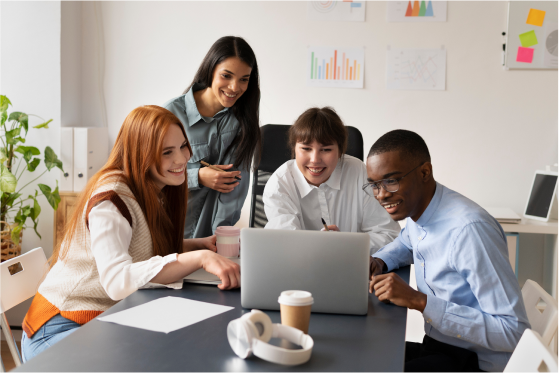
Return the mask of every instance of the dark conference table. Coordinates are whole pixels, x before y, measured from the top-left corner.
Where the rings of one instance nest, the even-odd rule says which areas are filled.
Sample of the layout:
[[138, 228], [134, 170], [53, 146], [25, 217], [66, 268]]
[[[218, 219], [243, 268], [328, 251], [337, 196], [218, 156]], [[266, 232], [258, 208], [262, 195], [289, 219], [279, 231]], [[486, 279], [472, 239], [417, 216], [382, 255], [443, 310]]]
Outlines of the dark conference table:
[[[314, 347], [310, 361], [304, 364], [292, 367], [282, 366], [265, 361], [253, 356], [244, 360], [235, 355], [228, 343], [226, 329], [228, 323], [249, 311], [240, 306], [240, 290], [220, 291], [216, 286], [185, 283], [182, 290], [162, 289], [139, 290], [106, 311], [104, 315], [115, 313], [162, 297], [173, 296], [236, 307], [229, 311], [167, 334], [119, 325], [94, 319], [67, 337], [18, 368], [13, 372], [36, 371], [273, 371], [402, 371], [404, 366], [405, 336], [407, 309], [390, 304], [380, 303], [374, 294], [369, 294], [369, 308], [367, 316], [361, 316], [315, 313], [311, 315], [309, 334], [314, 338]], [[280, 323], [280, 311], [265, 311], [275, 323]], [[405, 281], [409, 281], [409, 266], [396, 271]], [[277, 346], [281, 340], [272, 339]]]

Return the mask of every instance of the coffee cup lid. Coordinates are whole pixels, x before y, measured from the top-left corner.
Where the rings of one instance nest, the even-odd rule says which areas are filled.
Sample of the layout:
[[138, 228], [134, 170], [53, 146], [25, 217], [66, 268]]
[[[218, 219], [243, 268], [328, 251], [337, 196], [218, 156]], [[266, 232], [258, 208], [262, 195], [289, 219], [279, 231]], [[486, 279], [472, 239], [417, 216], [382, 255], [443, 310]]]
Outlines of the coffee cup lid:
[[301, 306], [312, 305], [314, 302], [314, 300], [311, 293], [306, 291], [294, 290], [290, 290], [286, 291], [283, 291], [277, 301], [281, 304], [291, 306]]

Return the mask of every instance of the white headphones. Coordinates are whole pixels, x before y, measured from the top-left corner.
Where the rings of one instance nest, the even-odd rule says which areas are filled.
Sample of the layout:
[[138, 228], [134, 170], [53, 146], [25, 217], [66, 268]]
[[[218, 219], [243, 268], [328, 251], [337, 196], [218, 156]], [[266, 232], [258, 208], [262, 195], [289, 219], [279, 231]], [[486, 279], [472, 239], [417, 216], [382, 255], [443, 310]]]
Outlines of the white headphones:
[[[244, 359], [248, 357], [252, 354], [262, 359], [275, 363], [285, 365], [298, 365], [307, 362], [310, 358], [314, 343], [312, 338], [298, 329], [280, 324], [272, 324], [271, 320], [268, 315], [258, 310], [252, 310], [250, 313], [244, 314], [241, 318], [233, 320], [228, 324], [227, 331], [228, 340], [234, 352], [240, 357]], [[272, 338], [282, 338], [301, 346], [303, 349], [292, 350], [279, 347], [268, 344], [268, 341]]]

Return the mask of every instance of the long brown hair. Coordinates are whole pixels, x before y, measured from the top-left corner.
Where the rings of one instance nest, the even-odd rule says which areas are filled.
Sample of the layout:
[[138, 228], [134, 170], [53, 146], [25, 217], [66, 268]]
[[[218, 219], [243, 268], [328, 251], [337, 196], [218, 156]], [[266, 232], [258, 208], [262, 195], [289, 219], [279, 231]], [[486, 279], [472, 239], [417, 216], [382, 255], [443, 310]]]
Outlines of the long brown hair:
[[51, 268], [58, 260], [62, 260], [67, 254], [78, 228], [85, 226], [83, 213], [94, 191], [104, 184], [115, 181], [116, 176], [128, 186], [144, 215], [152, 238], [154, 255], [164, 255], [182, 252], [182, 244], [188, 197], [187, 181], [178, 186], [167, 185], [160, 192], [148, 170], [155, 163], [157, 171], [161, 174], [161, 159], [164, 138], [170, 126], [174, 124], [178, 125], [187, 140], [187, 146], [192, 155], [192, 151], [181, 122], [173, 113], [159, 106], [149, 105], [136, 108], [125, 119], [107, 162], [88, 182], [81, 194], [74, 212], [66, 227], [61, 244], [54, 248], [52, 256], [49, 260]]
[[194, 84], [199, 84], [204, 88], [211, 87], [213, 80], [213, 74], [216, 66], [229, 58], [234, 57], [238, 58], [245, 63], [252, 69], [246, 91], [230, 109], [234, 116], [239, 122], [240, 126], [237, 136], [226, 151], [226, 155], [236, 144], [234, 167], [249, 170], [253, 163], [253, 170], [257, 168], [261, 155], [261, 134], [259, 124], [259, 106], [260, 102], [259, 73], [257, 61], [253, 50], [242, 37], [226, 36], [217, 40], [211, 47], [204, 58], [190, 86], [184, 90], [183, 94], [187, 93]]

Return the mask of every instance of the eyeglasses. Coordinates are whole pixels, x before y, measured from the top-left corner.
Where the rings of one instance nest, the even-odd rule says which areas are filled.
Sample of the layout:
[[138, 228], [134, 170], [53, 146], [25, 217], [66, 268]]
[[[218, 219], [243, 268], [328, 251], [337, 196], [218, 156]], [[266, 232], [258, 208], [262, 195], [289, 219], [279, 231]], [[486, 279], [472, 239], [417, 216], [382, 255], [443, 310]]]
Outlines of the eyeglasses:
[[362, 190], [369, 195], [375, 197], [379, 194], [381, 185], [385, 191], [393, 193], [399, 191], [399, 181], [408, 175], [413, 171], [424, 164], [424, 162], [414, 168], [406, 174], [399, 178], [395, 178], [383, 179], [379, 181], [364, 184], [362, 187]]

